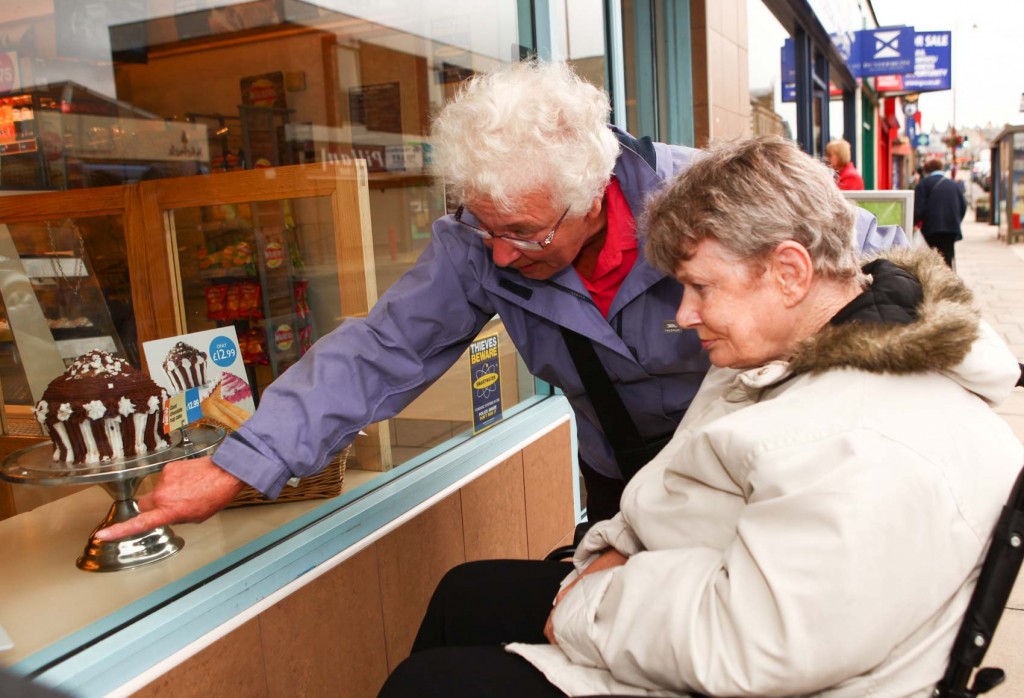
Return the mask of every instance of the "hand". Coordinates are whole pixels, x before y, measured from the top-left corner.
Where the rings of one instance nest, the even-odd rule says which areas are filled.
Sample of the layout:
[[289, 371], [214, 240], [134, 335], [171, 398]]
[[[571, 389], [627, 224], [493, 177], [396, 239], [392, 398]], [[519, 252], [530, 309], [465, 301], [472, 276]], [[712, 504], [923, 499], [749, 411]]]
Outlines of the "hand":
[[558, 593], [544, 628], [544, 635], [552, 645], [558, 645], [554, 634], [553, 619], [554, 610], [564, 597], [579, 581], [583, 576], [626, 564], [627, 558], [615, 549], [609, 549], [604, 552], [570, 583]]
[[159, 526], [175, 523], [193, 523], [202, 522], [228, 505], [246, 484], [214, 463], [209, 456], [195, 459], [175, 461], [165, 466], [158, 483], [152, 492], [139, 498], [138, 502], [141, 513], [132, 519], [97, 531], [94, 536], [101, 540], [114, 540], [147, 531]]

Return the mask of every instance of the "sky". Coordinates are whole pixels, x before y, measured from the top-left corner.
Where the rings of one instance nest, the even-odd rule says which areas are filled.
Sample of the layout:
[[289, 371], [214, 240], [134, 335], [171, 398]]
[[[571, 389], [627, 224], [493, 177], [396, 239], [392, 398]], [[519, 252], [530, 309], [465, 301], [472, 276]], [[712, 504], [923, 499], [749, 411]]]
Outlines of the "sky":
[[952, 31], [952, 90], [922, 94], [919, 102], [923, 131], [929, 132], [933, 125], [941, 131], [954, 122], [960, 128], [987, 125], [1024, 124], [1024, 114], [1020, 111], [1024, 97], [1024, 0], [870, 0], [880, 26], [911, 25], [918, 31]]

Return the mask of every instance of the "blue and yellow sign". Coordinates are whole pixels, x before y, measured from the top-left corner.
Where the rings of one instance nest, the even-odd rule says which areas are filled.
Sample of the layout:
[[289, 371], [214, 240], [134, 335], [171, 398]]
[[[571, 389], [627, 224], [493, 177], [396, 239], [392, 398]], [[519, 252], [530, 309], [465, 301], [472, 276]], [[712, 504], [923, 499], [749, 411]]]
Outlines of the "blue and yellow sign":
[[473, 432], [477, 433], [490, 427], [502, 419], [498, 335], [494, 334], [480, 339], [470, 344], [470, 369], [473, 411]]

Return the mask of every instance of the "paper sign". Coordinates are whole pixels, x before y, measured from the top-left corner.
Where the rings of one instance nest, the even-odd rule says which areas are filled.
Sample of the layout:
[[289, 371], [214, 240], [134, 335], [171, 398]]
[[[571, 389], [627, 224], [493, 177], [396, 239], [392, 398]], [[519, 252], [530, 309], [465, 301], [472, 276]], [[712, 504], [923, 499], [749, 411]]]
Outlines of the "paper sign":
[[[199, 413], [190, 410], [188, 403], [195, 401], [208, 403], [207, 398], [214, 397], [221, 407], [218, 421], [224, 422], [224, 415], [229, 414], [237, 421], [255, 410], [251, 384], [248, 379], [234, 326], [228, 326], [142, 343], [150, 377], [172, 397], [183, 396], [180, 407], [177, 402], [169, 402], [169, 407], [181, 411], [181, 417], [191, 423], [200, 417]], [[196, 392], [194, 400], [188, 398], [194, 388]]]
[[164, 422], [164, 433], [170, 433], [200, 419], [202, 415], [200, 394], [200, 388], [193, 388], [171, 396], [165, 401]]
[[473, 411], [473, 432], [477, 433], [490, 427], [502, 419], [502, 406], [500, 382], [498, 334], [480, 338], [470, 345], [470, 368]]

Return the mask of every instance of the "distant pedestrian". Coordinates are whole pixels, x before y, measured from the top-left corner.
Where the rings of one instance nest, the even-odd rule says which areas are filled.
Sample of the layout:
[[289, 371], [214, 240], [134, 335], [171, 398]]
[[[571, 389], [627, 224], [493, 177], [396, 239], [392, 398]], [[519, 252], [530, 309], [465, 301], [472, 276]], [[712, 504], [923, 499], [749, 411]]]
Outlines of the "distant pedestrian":
[[954, 268], [954, 243], [962, 239], [961, 223], [967, 211], [967, 201], [961, 188], [952, 180], [945, 177], [942, 168], [942, 162], [938, 159], [932, 159], [925, 162], [923, 166], [925, 175], [915, 188], [914, 227], [920, 229], [927, 244], [941, 253], [949, 267]]
[[851, 160], [851, 144], [844, 139], [837, 139], [829, 142], [826, 146], [826, 158], [829, 164], [838, 175], [837, 183], [840, 190], [865, 190], [864, 181]]

